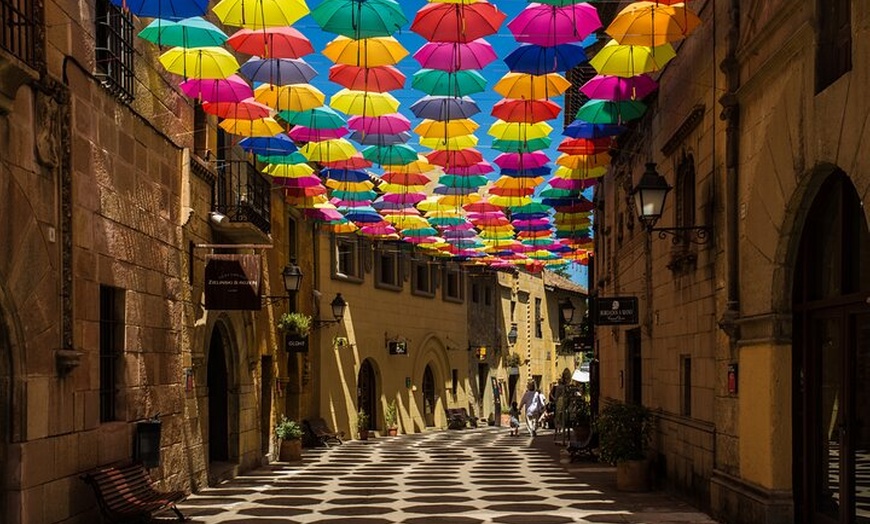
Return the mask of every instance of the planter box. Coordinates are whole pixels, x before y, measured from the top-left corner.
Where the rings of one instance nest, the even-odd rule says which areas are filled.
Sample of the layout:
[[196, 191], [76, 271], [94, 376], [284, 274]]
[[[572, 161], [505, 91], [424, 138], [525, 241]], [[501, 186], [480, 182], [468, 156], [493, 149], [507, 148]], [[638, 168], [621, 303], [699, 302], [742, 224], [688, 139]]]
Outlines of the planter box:
[[285, 350], [289, 353], [308, 353], [308, 345], [309, 337], [307, 336], [303, 337], [295, 333], [287, 333], [284, 340], [285, 344]]
[[616, 477], [617, 489], [621, 491], [634, 492], [643, 492], [650, 491], [651, 487], [651, 460], [635, 460], [619, 461], [617, 464]]
[[293, 462], [300, 461], [301, 459], [302, 444], [300, 439], [294, 439], [292, 440], [282, 440], [280, 444], [279, 455], [279, 461], [286, 462]]

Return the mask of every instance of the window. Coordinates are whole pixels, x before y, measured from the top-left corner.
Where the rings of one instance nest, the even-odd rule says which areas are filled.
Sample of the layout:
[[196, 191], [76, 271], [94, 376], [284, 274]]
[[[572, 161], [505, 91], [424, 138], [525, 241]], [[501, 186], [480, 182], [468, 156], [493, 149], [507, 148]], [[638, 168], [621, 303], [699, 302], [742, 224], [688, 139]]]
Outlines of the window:
[[816, 60], [816, 92], [819, 93], [845, 73], [851, 70], [852, 63], [851, 42], [851, 19], [850, 6], [851, 0], [817, 0], [817, 6], [819, 26]]
[[133, 57], [134, 53], [133, 44], [133, 26], [132, 15], [128, 12], [123, 11], [108, 0], [96, 0], [96, 76], [101, 79], [104, 86], [122, 100], [129, 101], [133, 100]]
[[454, 398], [457, 396], [459, 379], [458, 376], [458, 369], [452, 369], [452, 384], [451, 391]]
[[122, 361], [125, 322], [124, 313], [125, 307], [123, 290], [107, 286], [100, 286], [100, 337], [99, 341], [100, 359], [100, 422], [107, 422], [118, 420], [118, 405], [119, 379], [122, 375], [119, 368]]
[[298, 228], [297, 221], [291, 216], [287, 216], [287, 231], [288, 235], [287, 244], [287, 260], [295, 262], [298, 260]]
[[696, 199], [695, 194], [696, 184], [695, 175], [694, 160], [692, 154], [684, 154], [677, 169], [676, 180], [677, 185], [676, 198], [676, 218], [675, 222], [678, 227], [691, 227], [695, 226]]
[[484, 303], [487, 307], [492, 305], [492, 287], [487, 285], [484, 289]]
[[201, 102], [195, 100], [194, 105], [193, 136], [194, 142], [193, 149], [194, 154], [208, 161], [211, 153], [208, 148], [208, 115], [204, 110]]
[[397, 252], [388, 252], [380, 251], [376, 253], [376, 278], [375, 283], [376, 287], [395, 290], [401, 290], [401, 281], [399, 257]]
[[360, 255], [359, 242], [356, 237], [344, 237], [336, 236], [334, 239], [334, 247], [333, 254], [334, 258], [333, 269], [333, 277], [336, 278], [357, 281], [362, 281], [362, 272]]
[[543, 322], [542, 313], [542, 300], [539, 298], [535, 298], [534, 312], [535, 332], [535, 338], [543, 338], [543, 333], [542, 326]]
[[480, 288], [479, 284], [475, 282], [471, 286], [471, 301], [476, 304], [480, 303]]
[[456, 302], [462, 302], [464, 299], [464, 295], [462, 286], [461, 271], [457, 268], [445, 268], [444, 273], [444, 281], [443, 296], [444, 300]]
[[436, 284], [435, 279], [436, 273], [426, 260], [412, 262], [413, 266], [412, 293], [416, 295], [434, 297]]
[[28, 65], [36, 69], [40, 66], [37, 62], [36, 40], [39, 12], [34, 8], [35, 2], [31, 0], [0, 0], [0, 47], [15, 56]]
[[681, 390], [681, 402], [680, 411], [682, 416], [691, 416], [692, 412], [691, 397], [692, 382], [691, 355], [681, 355], [680, 360], [681, 378], [681, 382], [680, 386]]

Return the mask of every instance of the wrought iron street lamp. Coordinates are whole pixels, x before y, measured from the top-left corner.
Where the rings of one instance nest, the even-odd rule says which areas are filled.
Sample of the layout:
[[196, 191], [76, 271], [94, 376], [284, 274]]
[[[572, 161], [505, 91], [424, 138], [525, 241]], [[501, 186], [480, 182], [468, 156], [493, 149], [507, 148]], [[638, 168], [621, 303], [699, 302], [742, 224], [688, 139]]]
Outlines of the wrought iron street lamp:
[[286, 293], [285, 295], [267, 296], [262, 297], [264, 303], [270, 304], [284, 300], [290, 300], [291, 311], [294, 306], [293, 301], [294, 295], [300, 288], [303, 275], [298, 265], [292, 262], [283, 269], [282, 274], [283, 285]]
[[518, 337], [518, 331], [517, 326], [514, 322], [511, 327], [507, 335], [508, 342], [512, 346], [516, 344]]
[[664, 228], [653, 227], [662, 216], [667, 195], [672, 188], [663, 177], [656, 170], [656, 164], [651, 162], [646, 164], [646, 170], [638, 183], [630, 193], [633, 198], [638, 218], [648, 232], [659, 232], [659, 238], [664, 239], [667, 235], [671, 235], [673, 244], [679, 244], [685, 242], [697, 244], [706, 244], [709, 240], [711, 230], [710, 226], [687, 226]]
[[347, 306], [346, 302], [340, 293], [337, 293], [335, 297], [330, 303], [332, 314], [334, 318], [333, 320], [314, 320], [313, 329], [318, 329], [326, 325], [340, 322], [343, 318]]
[[573, 318], [575, 310], [573, 303], [569, 298], [566, 298], [559, 303], [559, 307], [562, 318], [565, 324], [569, 324]]

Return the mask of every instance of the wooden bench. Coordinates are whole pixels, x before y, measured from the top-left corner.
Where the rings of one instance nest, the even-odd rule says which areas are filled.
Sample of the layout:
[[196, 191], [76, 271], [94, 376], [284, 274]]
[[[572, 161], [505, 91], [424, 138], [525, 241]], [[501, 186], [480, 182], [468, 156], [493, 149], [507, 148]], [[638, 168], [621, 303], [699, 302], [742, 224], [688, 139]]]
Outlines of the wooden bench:
[[141, 464], [132, 463], [127, 465], [102, 467], [82, 475], [82, 479], [92, 487], [102, 514], [106, 522], [150, 521], [153, 514], [169, 508], [174, 512], [180, 521], [188, 520], [175, 505], [188, 496], [182, 491], [163, 492], [155, 490], [147, 471]]
[[303, 425], [315, 442], [328, 447], [330, 442], [337, 442], [340, 446], [345, 433], [341, 431], [337, 432], [330, 429], [325, 419], [319, 417], [310, 419], [303, 420]]
[[446, 411], [449, 429], [464, 429], [467, 427], [477, 427], [477, 418], [469, 415], [466, 408], [448, 408]]

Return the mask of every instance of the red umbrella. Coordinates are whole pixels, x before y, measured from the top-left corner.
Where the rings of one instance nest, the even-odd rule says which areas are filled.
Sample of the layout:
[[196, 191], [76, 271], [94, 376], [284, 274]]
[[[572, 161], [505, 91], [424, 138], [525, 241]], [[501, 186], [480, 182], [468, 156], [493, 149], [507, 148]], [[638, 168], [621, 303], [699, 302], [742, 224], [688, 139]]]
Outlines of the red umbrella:
[[432, 181], [429, 177], [423, 174], [392, 172], [385, 172], [380, 178], [386, 182], [392, 184], [407, 186], [416, 185], [424, 185]]
[[367, 160], [359, 153], [358, 153], [345, 160], [330, 162], [322, 162], [320, 163], [326, 167], [340, 169], [360, 169], [372, 167], [372, 162]]
[[491, 212], [495, 212], [502, 211], [502, 207], [493, 204], [487, 201], [479, 201], [474, 203], [468, 204], [462, 207], [468, 212], [484, 213]]
[[410, 29], [429, 41], [444, 42], [467, 42], [496, 33], [507, 16], [493, 5], [487, 2], [478, 2], [471, 4], [431, 3], [418, 10]]
[[252, 97], [238, 102], [203, 102], [202, 109], [207, 113], [216, 115], [222, 118], [226, 118], [252, 120], [271, 116], [273, 111], [270, 107], [255, 101]]
[[561, 106], [558, 104], [549, 100], [532, 100], [506, 99], [498, 102], [494, 105], [491, 114], [496, 117], [508, 122], [521, 122], [534, 123], [557, 118], [561, 111]]
[[351, 90], [377, 92], [385, 92], [402, 89], [406, 80], [406, 76], [394, 66], [389, 65], [366, 68], [347, 64], [337, 64], [330, 67], [329, 74], [329, 80], [339, 84], [346, 88]]
[[296, 59], [313, 52], [313, 47], [308, 38], [295, 28], [281, 26], [283, 27], [270, 27], [256, 30], [248, 29], [242, 29], [230, 36], [227, 42], [233, 49], [242, 53], [267, 58], [289, 58]]
[[566, 139], [561, 142], [557, 149], [559, 151], [571, 155], [594, 155], [609, 150], [612, 144], [612, 137], [605, 137], [594, 139], [579, 138], [573, 139]]
[[431, 164], [447, 167], [452, 166], [470, 166], [483, 161], [482, 155], [478, 150], [471, 148], [456, 150], [440, 150], [434, 151], [426, 155]]

